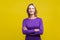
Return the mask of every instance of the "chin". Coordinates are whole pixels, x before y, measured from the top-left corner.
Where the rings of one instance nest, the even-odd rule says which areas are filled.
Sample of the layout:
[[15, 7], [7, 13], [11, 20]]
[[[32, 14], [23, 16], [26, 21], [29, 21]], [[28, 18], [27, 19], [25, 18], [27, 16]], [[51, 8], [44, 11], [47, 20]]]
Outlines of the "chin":
[[31, 13], [29, 14], [33, 14], [35, 13]]

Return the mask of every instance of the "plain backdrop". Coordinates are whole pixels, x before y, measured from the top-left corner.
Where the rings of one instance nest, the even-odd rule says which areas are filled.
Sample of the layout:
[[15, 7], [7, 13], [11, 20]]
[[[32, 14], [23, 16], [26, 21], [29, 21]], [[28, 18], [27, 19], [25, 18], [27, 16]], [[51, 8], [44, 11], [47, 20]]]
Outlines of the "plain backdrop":
[[58, 0], [0, 0], [0, 40], [24, 40], [25, 39], [25, 35], [23, 34], [22, 33], [22, 22], [24, 18], [28, 17], [26, 10], [28, 5], [31, 3], [32, 3], [36, 6], [38, 13], [37, 12], [38, 17], [42, 18], [43, 20], [44, 31], [43, 35], [41, 35], [42, 40], [60, 40], [60, 1]]

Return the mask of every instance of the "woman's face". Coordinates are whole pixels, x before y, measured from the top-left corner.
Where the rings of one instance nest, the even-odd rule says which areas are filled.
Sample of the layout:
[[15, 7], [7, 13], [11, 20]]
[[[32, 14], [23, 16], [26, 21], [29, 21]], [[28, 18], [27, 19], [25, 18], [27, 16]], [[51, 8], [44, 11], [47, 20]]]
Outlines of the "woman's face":
[[29, 10], [29, 14], [34, 14], [35, 13], [35, 9], [33, 5], [30, 5], [29, 8], [28, 12]]

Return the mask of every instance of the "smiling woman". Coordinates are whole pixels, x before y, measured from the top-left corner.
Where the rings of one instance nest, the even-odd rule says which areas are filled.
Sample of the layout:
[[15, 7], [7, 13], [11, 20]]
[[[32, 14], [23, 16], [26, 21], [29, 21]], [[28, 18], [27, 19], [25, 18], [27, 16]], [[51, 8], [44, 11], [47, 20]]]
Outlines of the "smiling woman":
[[29, 18], [31, 14], [35, 14], [33, 15], [37, 16], [37, 10], [35, 6], [31, 3], [31, 4], [28, 5], [27, 10], [28, 16]]
[[37, 15], [37, 11], [36, 8], [32, 3], [30, 4], [29, 4], [27, 8], [28, 18], [25, 18], [23, 21], [22, 26], [22, 30], [23, 34], [27, 35], [26, 36], [25, 40], [41, 40], [40, 34], [41, 36], [43, 33], [43, 25], [42, 18], [37, 17], [36, 13]]

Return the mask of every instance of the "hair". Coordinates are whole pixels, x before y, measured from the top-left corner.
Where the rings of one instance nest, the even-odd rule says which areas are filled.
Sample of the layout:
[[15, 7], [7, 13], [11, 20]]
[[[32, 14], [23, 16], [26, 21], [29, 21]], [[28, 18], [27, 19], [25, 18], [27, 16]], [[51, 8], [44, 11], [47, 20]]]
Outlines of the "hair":
[[29, 12], [28, 9], [29, 11], [29, 6], [32, 5], [34, 6], [35, 10], [35, 11], [34, 15], [37, 16], [37, 10], [33, 3], [32, 3], [28, 5], [27, 9], [27, 13], [29, 18], [30, 16]]

